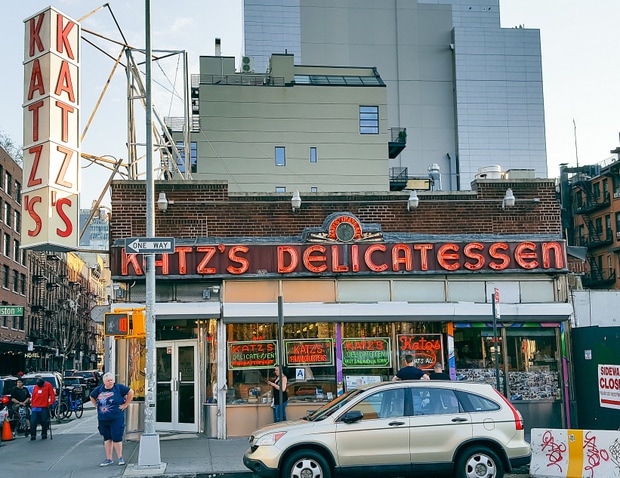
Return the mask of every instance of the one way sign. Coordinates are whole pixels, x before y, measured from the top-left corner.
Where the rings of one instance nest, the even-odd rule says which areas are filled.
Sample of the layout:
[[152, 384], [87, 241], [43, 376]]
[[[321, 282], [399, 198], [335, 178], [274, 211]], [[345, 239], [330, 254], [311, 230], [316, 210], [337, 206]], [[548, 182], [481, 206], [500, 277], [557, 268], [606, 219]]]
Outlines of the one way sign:
[[125, 241], [126, 252], [133, 253], [149, 254], [150, 253], [174, 253], [175, 249], [175, 242], [174, 238], [130, 238]]

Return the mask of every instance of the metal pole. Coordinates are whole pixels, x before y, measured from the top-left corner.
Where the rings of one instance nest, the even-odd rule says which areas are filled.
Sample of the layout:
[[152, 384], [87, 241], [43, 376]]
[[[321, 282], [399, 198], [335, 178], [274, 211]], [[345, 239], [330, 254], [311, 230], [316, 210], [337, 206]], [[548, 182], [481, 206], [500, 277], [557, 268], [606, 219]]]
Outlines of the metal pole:
[[279, 394], [279, 417], [282, 418], [283, 416], [284, 405], [283, 402], [283, 393], [282, 388], [284, 369], [283, 371], [284, 357], [283, 334], [283, 299], [282, 295], [278, 295], [278, 300], [278, 363], [280, 371], [280, 384], [278, 392]]
[[[155, 401], [156, 385], [155, 371], [156, 357], [155, 328], [155, 289], [156, 285], [154, 259], [154, 253], [146, 254], [146, 360], [145, 383], [146, 394], [145, 401], [145, 431], [141, 437], [138, 462], [139, 466], [161, 466], [159, 438], [155, 430], [156, 405]], [[150, 0], [145, 0], [145, 18], [146, 52], [145, 65], [146, 71], [146, 225], [147, 237], [154, 237], [154, 185], [153, 168], [152, 111], [151, 77], [152, 67], [152, 50], [150, 25], [151, 21], [150, 12]]]
[[500, 383], [499, 371], [498, 354], [498, 343], [497, 324], [497, 320], [500, 316], [499, 303], [499, 292], [497, 288], [496, 288], [492, 297], [493, 321], [493, 328], [494, 350], [495, 373], [496, 375], [496, 389], [501, 392]]

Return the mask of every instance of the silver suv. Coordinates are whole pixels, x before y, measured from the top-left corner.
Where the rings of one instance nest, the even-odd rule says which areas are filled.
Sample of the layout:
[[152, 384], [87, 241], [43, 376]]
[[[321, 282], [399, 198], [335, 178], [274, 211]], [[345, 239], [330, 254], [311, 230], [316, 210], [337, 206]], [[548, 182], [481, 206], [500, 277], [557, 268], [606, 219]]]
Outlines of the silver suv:
[[301, 420], [277, 423], [256, 430], [250, 438], [250, 447], [244, 455], [244, 464], [258, 476], [268, 478], [328, 478], [339, 472], [361, 476], [433, 476], [441, 474], [459, 478], [502, 478], [505, 471], [529, 464], [531, 457], [530, 445], [524, 440], [523, 420], [519, 412], [490, 385], [477, 383], [438, 381], [400, 381], [376, 384], [353, 390], [337, 398]]

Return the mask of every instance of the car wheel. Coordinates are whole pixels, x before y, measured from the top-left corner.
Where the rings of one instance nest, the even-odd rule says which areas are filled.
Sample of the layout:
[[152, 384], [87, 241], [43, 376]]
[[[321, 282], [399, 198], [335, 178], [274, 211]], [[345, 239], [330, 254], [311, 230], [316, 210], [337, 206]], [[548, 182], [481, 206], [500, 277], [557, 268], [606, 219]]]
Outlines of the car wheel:
[[312, 450], [299, 450], [290, 455], [286, 460], [282, 473], [282, 478], [331, 478], [331, 470], [327, 461], [320, 453]]
[[503, 464], [495, 452], [488, 448], [484, 447], [471, 447], [460, 453], [456, 461], [455, 468], [455, 474], [456, 478], [504, 478], [504, 473]]

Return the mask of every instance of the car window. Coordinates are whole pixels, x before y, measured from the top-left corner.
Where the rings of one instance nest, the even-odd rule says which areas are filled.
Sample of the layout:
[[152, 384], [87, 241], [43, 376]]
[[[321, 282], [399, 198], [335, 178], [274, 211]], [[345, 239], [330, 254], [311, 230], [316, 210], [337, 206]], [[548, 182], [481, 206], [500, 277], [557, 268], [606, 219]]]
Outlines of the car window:
[[416, 387], [411, 389], [412, 396], [413, 410], [414, 415], [430, 415], [452, 413], [458, 413], [464, 411], [454, 391], [449, 389], [421, 388]]
[[470, 412], [493, 411], [498, 410], [501, 408], [499, 404], [487, 398], [471, 393], [460, 391], [457, 392], [459, 400], [462, 404], [465, 411]]
[[379, 419], [384, 418], [405, 416], [405, 389], [399, 389], [382, 391], [371, 395], [351, 408], [350, 411], [360, 411], [363, 415], [363, 420]]

